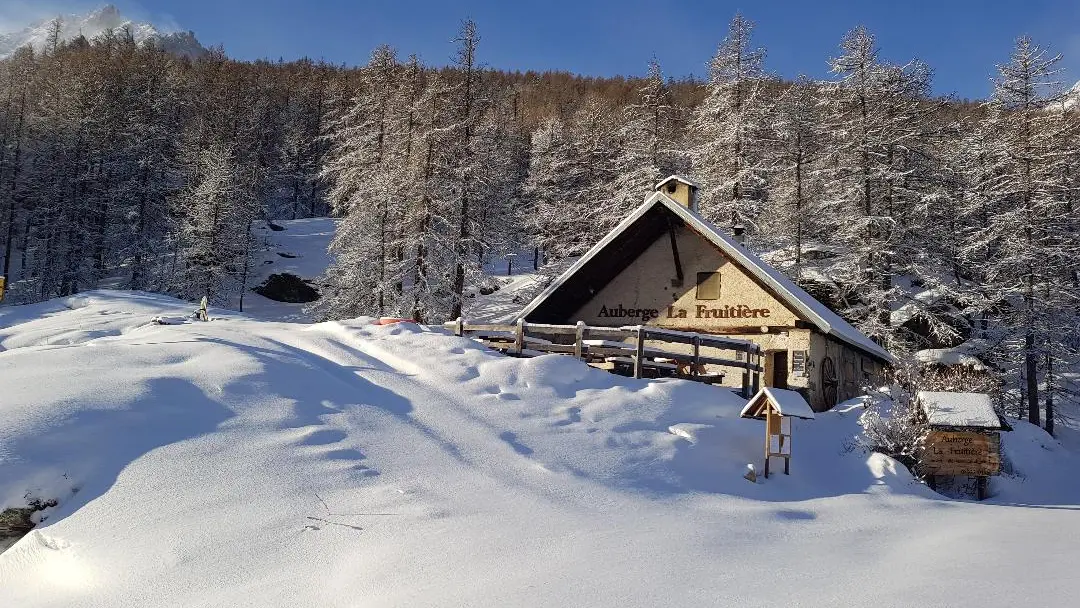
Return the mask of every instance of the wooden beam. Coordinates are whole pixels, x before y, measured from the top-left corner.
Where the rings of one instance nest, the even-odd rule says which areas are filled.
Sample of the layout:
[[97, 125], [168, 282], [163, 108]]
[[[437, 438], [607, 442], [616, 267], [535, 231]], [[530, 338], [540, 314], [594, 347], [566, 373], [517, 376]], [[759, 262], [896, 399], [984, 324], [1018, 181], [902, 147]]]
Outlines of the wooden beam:
[[[762, 325], [749, 326], [711, 327], [706, 328], [698, 327], [666, 327], [658, 329], [667, 329], [689, 333], [699, 333], [713, 335], [721, 339], [725, 336], [730, 335], [755, 335], [776, 334], [797, 329], [791, 326], [765, 326], [767, 329], [766, 333], [761, 331]], [[740, 340], [737, 338], [728, 338], [732, 340]]]
[[443, 326], [448, 329], [452, 329], [456, 331], [459, 326], [463, 332], [482, 331], [497, 331], [514, 332], [516, 326], [512, 324], [480, 324], [468, 323], [461, 319], [455, 321], [448, 322]]
[[668, 219], [669, 225], [669, 231], [668, 229], [678, 284], [680, 286], [682, 286], [684, 281], [684, 275], [681, 263], [678, 249], [676, 233], [674, 224], [671, 221], [670, 215]]

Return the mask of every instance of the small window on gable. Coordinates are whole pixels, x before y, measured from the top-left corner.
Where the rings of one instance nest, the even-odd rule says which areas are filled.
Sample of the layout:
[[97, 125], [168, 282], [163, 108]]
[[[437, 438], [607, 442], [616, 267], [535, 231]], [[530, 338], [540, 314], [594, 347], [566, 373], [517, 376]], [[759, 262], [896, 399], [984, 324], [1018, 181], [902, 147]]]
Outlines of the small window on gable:
[[668, 193], [672, 193], [676, 192], [677, 186], [677, 185], [676, 181], [672, 180], [666, 184], [666, 189]]
[[720, 272], [699, 272], [697, 275], [696, 300], [716, 300], [720, 298], [721, 280]]

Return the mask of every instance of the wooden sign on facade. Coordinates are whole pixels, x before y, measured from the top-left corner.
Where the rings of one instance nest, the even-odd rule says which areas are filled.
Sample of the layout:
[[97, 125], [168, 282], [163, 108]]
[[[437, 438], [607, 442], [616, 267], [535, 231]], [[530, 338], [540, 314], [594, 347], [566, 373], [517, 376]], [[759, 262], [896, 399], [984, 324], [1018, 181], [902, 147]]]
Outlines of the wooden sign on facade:
[[918, 463], [922, 474], [935, 475], [984, 476], [999, 474], [1001, 468], [1000, 455], [1000, 436], [996, 433], [986, 433], [962, 431], [931, 430], [923, 443], [923, 451]]
[[791, 370], [794, 375], [801, 377], [805, 377], [807, 372], [806, 364], [807, 358], [807, 351], [796, 350], [792, 352], [792, 361]]

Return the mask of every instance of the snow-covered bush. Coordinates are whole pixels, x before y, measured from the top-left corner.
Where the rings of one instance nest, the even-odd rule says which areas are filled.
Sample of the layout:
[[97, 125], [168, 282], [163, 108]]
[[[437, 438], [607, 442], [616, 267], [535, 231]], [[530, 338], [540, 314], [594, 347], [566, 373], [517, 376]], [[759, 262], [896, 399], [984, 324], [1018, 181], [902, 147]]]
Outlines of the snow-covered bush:
[[921, 378], [915, 366], [909, 363], [901, 362], [893, 369], [888, 386], [867, 389], [864, 406], [866, 410], [859, 419], [863, 430], [860, 440], [865, 447], [873, 451], [885, 454], [903, 463], [911, 470], [916, 464], [920, 445], [929, 430], [924, 417], [920, 411], [915, 398], [920, 388]]

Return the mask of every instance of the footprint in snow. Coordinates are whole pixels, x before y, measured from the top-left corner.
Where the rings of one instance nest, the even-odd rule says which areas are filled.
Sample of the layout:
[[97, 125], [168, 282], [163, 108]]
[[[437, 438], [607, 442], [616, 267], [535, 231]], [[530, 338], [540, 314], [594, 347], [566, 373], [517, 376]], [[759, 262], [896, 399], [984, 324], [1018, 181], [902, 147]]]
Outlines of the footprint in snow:
[[300, 440], [299, 444], [312, 446], [332, 444], [341, 441], [347, 437], [346, 433], [340, 430], [332, 429], [322, 429], [311, 432]]
[[335, 460], [363, 460], [366, 458], [363, 453], [358, 450], [350, 448], [344, 448], [342, 449], [336, 449], [325, 452], [324, 456], [328, 459]]

